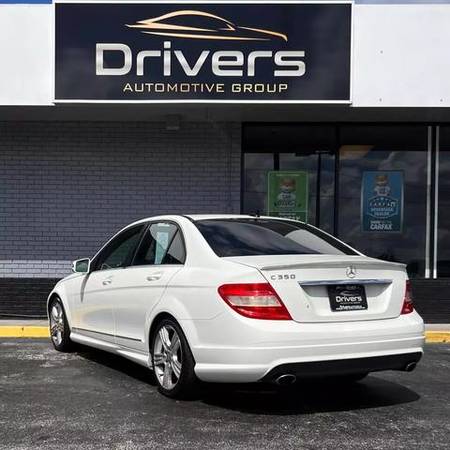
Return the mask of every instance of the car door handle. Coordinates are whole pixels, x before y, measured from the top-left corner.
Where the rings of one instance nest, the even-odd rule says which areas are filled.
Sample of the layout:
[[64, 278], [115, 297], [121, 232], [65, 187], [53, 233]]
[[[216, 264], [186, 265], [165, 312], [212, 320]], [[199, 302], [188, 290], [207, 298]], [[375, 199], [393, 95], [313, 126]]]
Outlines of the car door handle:
[[102, 284], [106, 286], [107, 285], [111, 284], [112, 282], [112, 280], [110, 279], [106, 279], [104, 280], [103, 280]]
[[162, 275], [161, 271], [156, 273], [153, 273], [146, 277], [147, 281], [156, 281], [160, 279]]

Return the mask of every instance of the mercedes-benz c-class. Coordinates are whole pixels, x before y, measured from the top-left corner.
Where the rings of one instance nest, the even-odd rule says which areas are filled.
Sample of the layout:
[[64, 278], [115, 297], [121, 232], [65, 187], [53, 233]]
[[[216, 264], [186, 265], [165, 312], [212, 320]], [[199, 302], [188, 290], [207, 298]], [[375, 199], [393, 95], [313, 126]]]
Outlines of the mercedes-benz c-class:
[[127, 226], [110, 239], [94, 257], [74, 261], [72, 274], [57, 283], [47, 300], [51, 339], [56, 350], [69, 351], [76, 342], [118, 354], [153, 370], [160, 392], [171, 397], [189, 396], [200, 382], [271, 382], [286, 385], [306, 378], [333, 377], [346, 381], [357, 381], [373, 371], [388, 370], [411, 371], [422, 356], [424, 341], [424, 327], [422, 319], [413, 307], [410, 286], [404, 265], [368, 257], [328, 234], [308, 224], [283, 218], [236, 215], [168, 215], [144, 219]]

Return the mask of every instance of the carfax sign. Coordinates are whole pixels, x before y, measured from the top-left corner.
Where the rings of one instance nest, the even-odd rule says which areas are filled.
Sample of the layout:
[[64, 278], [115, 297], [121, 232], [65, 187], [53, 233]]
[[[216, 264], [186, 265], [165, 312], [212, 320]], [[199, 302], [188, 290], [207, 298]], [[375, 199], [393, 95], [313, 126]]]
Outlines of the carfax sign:
[[401, 232], [403, 223], [403, 172], [399, 171], [371, 171], [363, 173], [361, 196], [361, 217], [362, 231], [375, 232]]
[[351, 20], [351, 2], [290, 3], [278, 2], [269, 3], [245, 2], [240, 3], [128, 2], [83, 2], [75, 3], [62, 1], [55, 4], [55, 101], [229, 101], [242, 102], [255, 101], [268, 102], [272, 101], [349, 103], [350, 99]]
[[269, 171], [268, 176], [268, 215], [289, 218], [307, 222], [308, 216], [308, 173], [303, 171]]

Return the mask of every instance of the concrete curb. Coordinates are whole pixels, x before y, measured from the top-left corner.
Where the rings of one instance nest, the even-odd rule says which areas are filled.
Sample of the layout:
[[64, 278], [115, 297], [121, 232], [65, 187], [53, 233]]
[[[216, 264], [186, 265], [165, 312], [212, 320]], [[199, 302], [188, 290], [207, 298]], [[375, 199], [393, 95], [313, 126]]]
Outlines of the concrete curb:
[[15, 338], [49, 338], [49, 331], [48, 327], [44, 326], [0, 326], [0, 338], [10, 337]]
[[425, 334], [427, 343], [450, 343], [450, 331], [426, 331]]
[[[49, 330], [47, 326], [0, 326], [0, 338], [49, 338]], [[432, 331], [426, 331], [425, 334], [427, 343], [450, 343], [450, 331], [444, 331], [434, 330]]]

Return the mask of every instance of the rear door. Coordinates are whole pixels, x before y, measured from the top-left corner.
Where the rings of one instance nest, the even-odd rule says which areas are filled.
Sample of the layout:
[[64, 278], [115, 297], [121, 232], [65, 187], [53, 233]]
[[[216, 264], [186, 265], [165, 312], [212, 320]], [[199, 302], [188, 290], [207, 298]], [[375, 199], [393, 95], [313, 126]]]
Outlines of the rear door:
[[116, 289], [112, 298], [115, 327], [116, 342], [122, 346], [145, 352], [149, 351], [146, 345], [146, 321], [151, 311], [161, 298], [171, 278], [183, 267], [185, 260], [185, 249], [183, 237], [179, 228], [174, 222], [163, 221], [150, 224], [144, 235], [141, 243], [130, 266], [113, 279]]
[[106, 341], [114, 342], [114, 320], [112, 304], [112, 300], [123, 270], [129, 263], [138, 245], [144, 226], [140, 224], [126, 229], [112, 239], [96, 257], [92, 264], [93, 269], [84, 279], [80, 288], [80, 296], [74, 304], [76, 319], [76, 326], [81, 332]]

